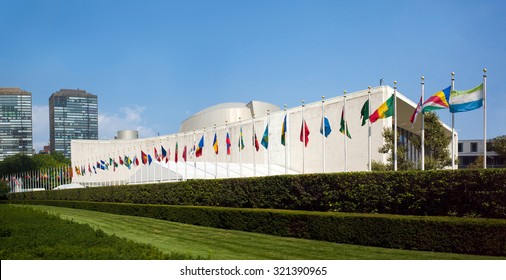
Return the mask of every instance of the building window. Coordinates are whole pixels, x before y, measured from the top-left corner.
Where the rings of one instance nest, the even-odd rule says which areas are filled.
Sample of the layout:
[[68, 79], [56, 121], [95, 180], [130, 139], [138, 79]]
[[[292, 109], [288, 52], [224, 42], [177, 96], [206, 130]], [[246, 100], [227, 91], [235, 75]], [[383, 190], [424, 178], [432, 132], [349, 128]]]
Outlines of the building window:
[[478, 152], [478, 147], [477, 142], [473, 142], [469, 143], [471, 144], [471, 152]]
[[458, 151], [459, 153], [463, 152], [463, 143], [458, 143]]

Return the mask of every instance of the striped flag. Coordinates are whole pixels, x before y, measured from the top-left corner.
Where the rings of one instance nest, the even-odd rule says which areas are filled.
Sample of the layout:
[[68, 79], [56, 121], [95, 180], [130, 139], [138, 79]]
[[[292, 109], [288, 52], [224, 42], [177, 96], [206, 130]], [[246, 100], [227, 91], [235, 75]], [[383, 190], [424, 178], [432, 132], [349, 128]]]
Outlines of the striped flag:
[[483, 95], [484, 97], [483, 88], [483, 83], [469, 90], [462, 91], [458, 91], [452, 90], [450, 96], [450, 112], [453, 113], [461, 112], [465, 112], [477, 109], [483, 106]]
[[428, 98], [423, 104], [422, 109], [423, 107], [422, 112], [429, 112], [435, 110], [444, 109], [449, 108], [449, 103], [451, 86], [448, 87], [436, 93]]
[[383, 118], [387, 118], [393, 115], [394, 113], [394, 95], [392, 95], [372, 113], [369, 117], [369, 118], [371, 122], [372, 123], [376, 122], [378, 119]]
[[416, 108], [410, 119], [410, 122], [412, 123], [412, 127], [416, 121], [417, 116], [421, 111], [421, 106], [423, 101], [421, 96], [420, 99], [419, 103], [418, 103]]
[[227, 131], [226, 138], [227, 154], [228, 155], [232, 154], [231, 153], [231, 141], [229, 133]]

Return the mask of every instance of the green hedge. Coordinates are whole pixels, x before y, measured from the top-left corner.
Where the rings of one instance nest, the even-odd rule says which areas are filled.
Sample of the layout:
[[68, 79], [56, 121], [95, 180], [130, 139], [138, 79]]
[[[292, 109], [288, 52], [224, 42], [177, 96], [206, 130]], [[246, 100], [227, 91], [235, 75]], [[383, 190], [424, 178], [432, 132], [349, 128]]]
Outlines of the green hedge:
[[41, 204], [106, 212], [116, 214], [140, 216], [204, 226], [228, 229], [263, 233], [281, 236], [320, 240], [340, 243], [416, 250], [502, 256], [506, 256], [506, 220], [500, 219], [489, 219], [446, 217], [430, 217], [375, 214], [354, 214], [308, 211], [275, 210], [271, 209], [245, 209], [218, 207], [177, 206], [159, 205], [85, 202], [70, 201], [17, 201], [21, 203]]
[[486, 170], [457, 170], [390, 172], [360, 172], [277, 176], [213, 180], [192, 180], [174, 183], [104, 187], [55, 191], [18, 193], [9, 195], [9, 199], [64, 200], [180, 205], [236, 207], [237, 208], [266, 208], [300, 210], [398, 214], [405, 215], [454, 216], [498, 218], [506, 218], [506, 169], [488, 169]]

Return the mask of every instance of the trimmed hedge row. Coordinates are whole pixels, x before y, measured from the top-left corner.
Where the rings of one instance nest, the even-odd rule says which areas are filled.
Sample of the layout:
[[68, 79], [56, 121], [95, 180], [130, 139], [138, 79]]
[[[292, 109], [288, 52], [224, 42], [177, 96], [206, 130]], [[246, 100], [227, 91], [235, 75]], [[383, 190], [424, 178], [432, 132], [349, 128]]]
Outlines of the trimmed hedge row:
[[506, 218], [506, 168], [480, 170], [450, 170], [394, 172], [364, 172], [294, 175], [212, 180], [192, 180], [174, 183], [120, 186], [9, 194], [9, 199], [22, 200], [64, 200], [153, 204], [210, 206], [217, 206], [243, 208], [266, 208], [300, 210], [398, 214], [403, 215], [455, 216], [498, 218]]
[[83, 202], [77, 201], [16, 201], [18, 203], [41, 204], [106, 212], [115, 214], [140, 216], [211, 227], [262, 233], [280, 236], [319, 240], [340, 243], [417, 250], [501, 256], [506, 256], [506, 220], [498, 219], [488, 219], [445, 217], [429, 217], [374, 214], [354, 214], [323, 212], [262, 209], [246, 209], [215, 207], [177, 206], [138, 204]]

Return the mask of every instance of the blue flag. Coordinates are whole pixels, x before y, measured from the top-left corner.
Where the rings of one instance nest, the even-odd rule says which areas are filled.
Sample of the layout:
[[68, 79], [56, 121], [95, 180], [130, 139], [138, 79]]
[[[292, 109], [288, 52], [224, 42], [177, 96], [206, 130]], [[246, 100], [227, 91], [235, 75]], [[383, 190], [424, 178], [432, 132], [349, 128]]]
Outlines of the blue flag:
[[[322, 125], [321, 123], [320, 133], [326, 137], [328, 137], [328, 136], [331, 132], [332, 131], [329, 120], [328, 119], [326, 115], [325, 117], [324, 115]], [[324, 130], [325, 128], [325, 132], [324, 134]]]

